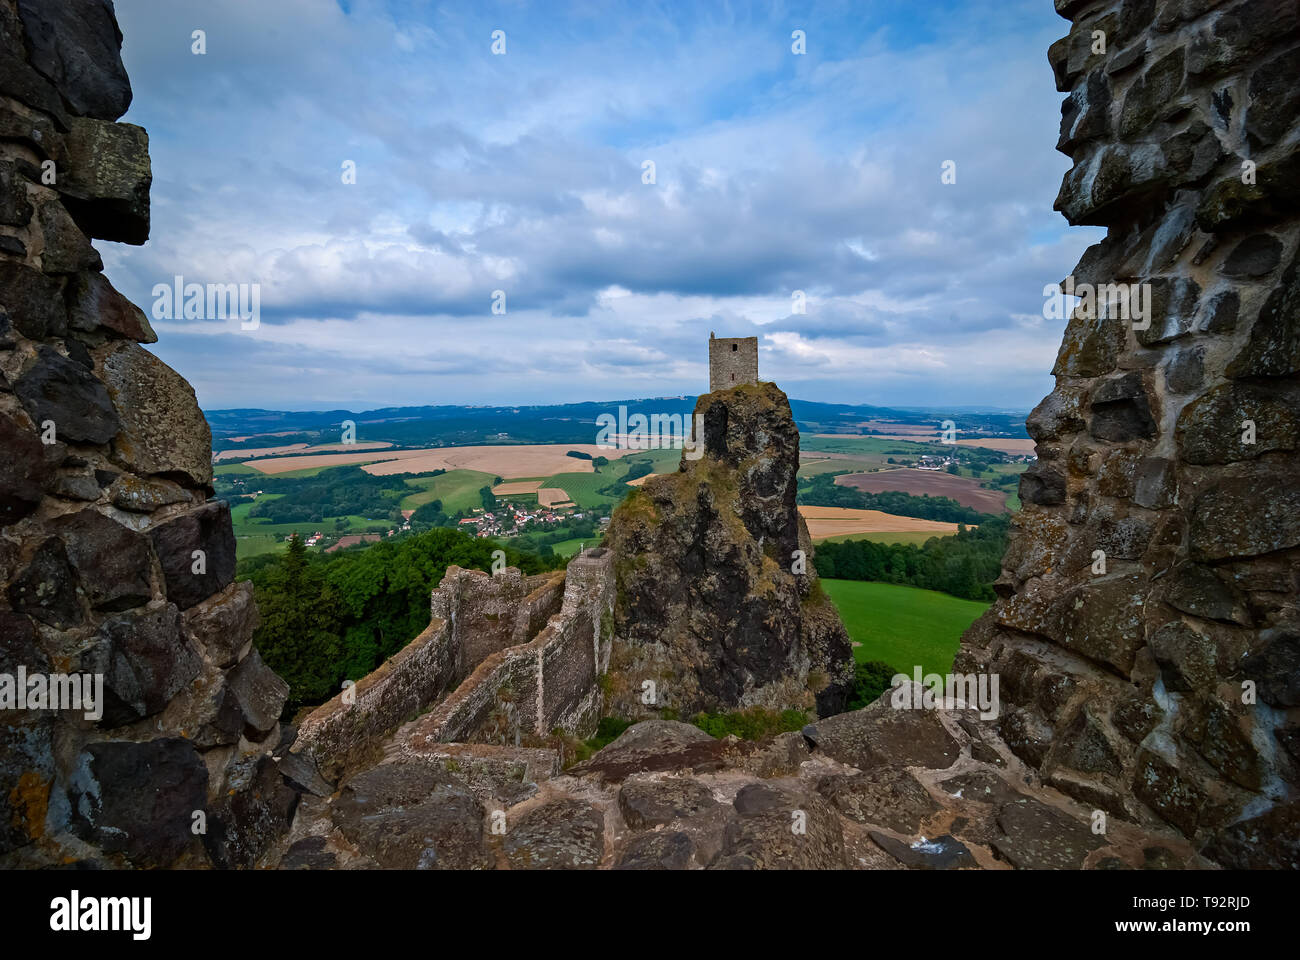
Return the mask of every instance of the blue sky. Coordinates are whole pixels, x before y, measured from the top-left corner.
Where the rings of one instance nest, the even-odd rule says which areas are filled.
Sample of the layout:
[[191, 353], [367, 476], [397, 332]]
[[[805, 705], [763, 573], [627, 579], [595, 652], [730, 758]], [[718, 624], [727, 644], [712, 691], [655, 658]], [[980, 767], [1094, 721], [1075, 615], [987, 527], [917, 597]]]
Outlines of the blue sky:
[[[561, 402], [694, 393], [706, 388], [707, 335], [760, 337], [760, 373], [800, 399], [903, 405], [1032, 407], [1046, 392], [1063, 322], [1042, 318], [1043, 286], [1066, 276], [1099, 230], [1070, 227], [1050, 208], [1069, 160], [1054, 152], [1060, 109], [1045, 50], [1068, 27], [1046, 0], [827, 3], [383, 2], [376, 0], [116, 0], [135, 97], [126, 119], [149, 130], [154, 173], [152, 239], [142, 248], [100, 243], [112, 282], [149, 311], [155, 283], [259, 283], [262, 325], [247, 332], [230, 320], [156, 320], [156, 353], [193, 382], [203, 407], [358, 408], [408, 404]], [[191, 53], [193, 30], [205, 30], [207, 54]], [[492, 31], [505, 31], [506, 54], [492, 55]], [[792, 31], [805, 31], [807, 54], [792, 53]], [[491, 313], [493, 291], [505, 291], [506, 314]], [[940, 182], [944, 161], [956, 163], [956, 184]], [[343, 162], [355, 163], [356, 183], [343, 183]], [[807, 312], [793, 312], [794, 291], [804, 291]], [[643, 183], [644, 161], [654, 161], [655, 183]]]

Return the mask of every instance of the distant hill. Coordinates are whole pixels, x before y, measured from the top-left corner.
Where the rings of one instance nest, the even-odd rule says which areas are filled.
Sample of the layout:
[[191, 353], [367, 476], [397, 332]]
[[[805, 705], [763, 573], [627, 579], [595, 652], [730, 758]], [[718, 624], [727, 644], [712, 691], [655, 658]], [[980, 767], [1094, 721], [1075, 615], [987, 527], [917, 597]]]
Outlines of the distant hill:
[[[373, 410], [283, 411], [249, 408], [204, 411], [213, 435], [214, 451], [267, 446], [267, 437], [276, 437], [276, 444], [337, 442], [344, 420], [355, 421], [358, 441], [387, 441], [398, 446], [453, 445], [493, 443], [545, 443], [590, 442], [596, 430], [596, 417], [625, 405], [631, 414], [690, 415], [697, 398], [693, 396], [615, 400], [554, 405], [461, 406], [451, 405], [382, 408]], [[934, 426], [944, 419], [953, 419], [963, 436], [1025, 437], [1024, 414], [970, 407], [947, 411], [892, 408], [861, 404], [835, 404], [791, 399], [791, 408], [799, 429], [805, 433], [887, 433], [889, 428], [875, 423], [863, 429], [861, 423], [884, 421], [902, 424]]]

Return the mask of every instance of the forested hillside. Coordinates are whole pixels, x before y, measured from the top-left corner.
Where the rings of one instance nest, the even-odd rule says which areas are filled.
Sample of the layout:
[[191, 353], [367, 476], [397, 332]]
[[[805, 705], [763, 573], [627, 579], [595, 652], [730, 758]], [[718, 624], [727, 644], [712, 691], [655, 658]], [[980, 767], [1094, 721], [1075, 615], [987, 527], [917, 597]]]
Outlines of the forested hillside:
[[[363, 549], [330, 555], [310, 554], [296, 536], [282, 552], [254, 557], [240, 563], [240, 576], [253, 582], [261, 622], [253, 641], [268, 665], [290, 684], [288, 711], [324, 701], [338, 692], [343, 679], [359, 679], [402, 648], [428, 625], [430, 617], [429, 595], [450, 565], [490, 571], [493, 551], [503, 549], [498, 543], [451, 529], [437, 529]], [[560, 567], [562, 559], [545, 559], [506, 548], [506, 562], [530, 574]]]

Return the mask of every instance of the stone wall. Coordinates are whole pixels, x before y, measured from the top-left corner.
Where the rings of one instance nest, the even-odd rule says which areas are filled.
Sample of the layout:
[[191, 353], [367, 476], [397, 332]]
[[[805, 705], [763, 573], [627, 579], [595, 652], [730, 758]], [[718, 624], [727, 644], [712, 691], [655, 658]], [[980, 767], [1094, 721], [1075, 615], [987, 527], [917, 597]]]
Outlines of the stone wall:
[[551, 573], [525, 578], [517, 568], [506, 568], [496, 575], [451, 565], [431, 597], [432, 621], [427, 629], [381, 666], [312, 712], [300, 725], [293, 752], [309, 754], [324, 774], [332, 778], [373, 758], [386, 736], [449, 693], [491, 654], [531, 638], [562, 605], [565, 573]]
[[518, 744], [525, 738], [544, 738], [557, 728], [577, 736], [590, 736], [597, 726], [603, 703], [600, 678], [609, 667], [614, 597], [613, 556], [598, 547], [584, 552], [569, 563], [565, 576], [562, 608], [531, 641], [495, 652], [478, 665], [468, 679], [403, 737], [418, 752], [428, 744], [443, 742], [484, 742]]
[[533, 637], [559, 607], [563, 595], [563, 575], [547, 574], [525, 577], [517, 568], [508, 568], [491, 577], [483, 571], [467, 570], [454, 566], [449, 568], [432, 597], [432, 616], [448, 621], [451, 626], [453, 642], [462, 650], [458, 666], [463, 675], [492, 653], [509, 646], [520, 644]]
[[1055, 205], [1071, 223], [1106, 225], [1107, 238], [1087, 250], [1074, 272], [1074, 284], [1149, 284], [1150, 317], [1125, 320], [1115, 307], [1071, 316], [1055, 366], [1056, 387], [1027, 420], [1040, 460], [1021, 480], [1022, 503], [997, 587], [1001, 600], [965, 637], [957, 668], [998, 671], [1006, 701], [1001, 731], [1015, 752], [1062, 792], [1137, 822], [1169, 823], [1224, 866], [1300, 866], [1300, 814], [1296, 799], [1300, 736], [1300, 563], [1300, 140], [1300, 6], [1292, 0], [1055, 0], [1073, 27], [1048, 56], [1064, 100], [1059, 148], [1074, 160]]
[[[131, 89], [119, 56], [121, 38], [109, 0], [0, 0], [0, 500], [0, 676], [71, 674], [103, 677], [102, 717], [87, 720], [82, 710], [0, 709], [0, 866], [247, 865], [291, 816], [296, 798], [267, 755], [279, 742], [278, 718], [288, 689], [250, 647], [257, 616], [249, 584], [234, 584], [235, 546], [227, 504], [213, 501], [209, 430], [187, 382], [139, 344], [156, 341], [145, 314], [111, 287], [91, 239], [144, 243], [148, 236], [151, 172], [146, 131], [117, 121], [131, 103]], [[196, 811], [206, 817], [206, 833], [194, 832]]]
[[758, 342], [756, 337], [732, 338], [716, 338], [711, 335], [709, 345], [710, 392], [729, 389], [742, 384], [756, 384], [758, 380]]

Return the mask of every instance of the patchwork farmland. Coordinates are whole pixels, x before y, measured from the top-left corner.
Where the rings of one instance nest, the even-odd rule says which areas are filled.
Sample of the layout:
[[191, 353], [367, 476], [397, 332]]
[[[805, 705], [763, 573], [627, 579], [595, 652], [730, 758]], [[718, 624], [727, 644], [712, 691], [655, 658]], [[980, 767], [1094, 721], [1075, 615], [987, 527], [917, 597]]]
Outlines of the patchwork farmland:
[[575, 451], [614, 460], [638, 451], [629, 450], [605, 450], [593, 444], [504, 444], [347, 453], [336, 452], [278, 457], [245, 461], [244, 465], [266, 474], [276, 475], [294, 471], [346, 465], [364, 465], [367, 472], [380, 476], [407, 473], [425, 473], [435, 470], [473, 470], [508, 479], [545, 476], [564, 471], [589, 473], [593, 471], [591, 461], [568, 457], [568, 451]]
[[[405, 486], [390, 492], [399, 514], [385, 512], [337, 517], [322, 511], [318, 520], [274, 524], [265, 517], [249, 516], [251, 502], [234, 500], [240, 557], [277, 549], [289, 532], [325, 534], [318, 549], [326, 549], [346, 535], [345, 547], [361, 535], [402, 531], [411, 521], [459, 524], [483, 511], [485, 489], [510, 513], [549, 512], [547, 546], [562, 553], [599, 537], [586, 528], [571, 526], [578, 516], [590, 523], [609, 513], [631, 489], [658, 475], [677, 470], [680, 450], [606, 450], [589, 443], [510, 443], [402, 448], [385, 441], [359, 441], [357, 445], [284, 443], [277, 446], [268, 434], [265, 444], [220, 452], [215, 472], [230, 482], [236, 497], [252, 496], [265, 481], [315, 477], [347, 465], [368, 475], [399, 480]], [[1012, 490], [982, 488], [979, 472], [962, 467], [963, 476], [905, 466], [952, 452], [953, 447], [925, 442], [921, 431], [899, 431], [908, 439], [879, 436], [804, 434], [799, 476], [805, 480], [832, 473], [836, 485], [869, 492], [899, 491], [913, 495], [945, 496], [982, 513], [998, 513], [1017, 506]], [[801, 506], [812, 539], [821, 542], [858, 538], [885, 543], [920, 543], [956, 533], [957, 523], [901, 516], [873, 509]], [[1022, 464], [995, 464], [994, 472], [1023, 470]], [[504, 533], [488, 524], [486, 536]], [[436, 503], [437, 515], [420, 508]]]
[[967, 477], [954, 476], [942, 471], [903, 468], [872, 473], [855, 473], [836, 476], [834, 483], [869, 493], [900, 491], [916, 496], [926, 495], [948, 497], [967, 507], [986, 513], [1001, 513], [1006, 509], [1007, 495], [1002, 492], [981, 487], [978, 481]]

